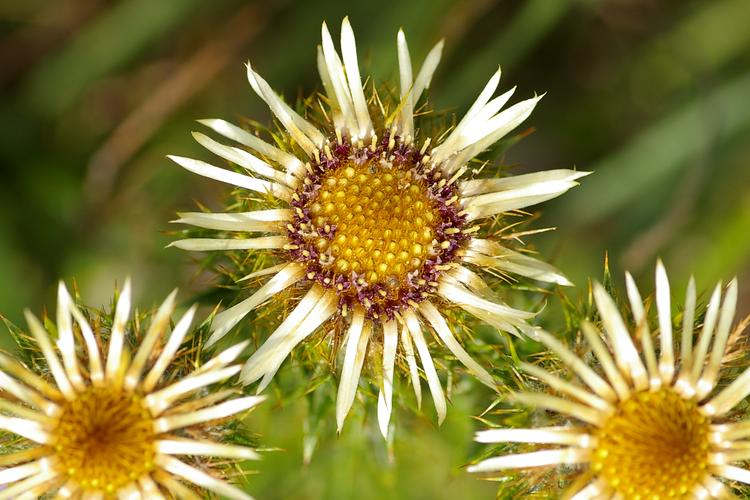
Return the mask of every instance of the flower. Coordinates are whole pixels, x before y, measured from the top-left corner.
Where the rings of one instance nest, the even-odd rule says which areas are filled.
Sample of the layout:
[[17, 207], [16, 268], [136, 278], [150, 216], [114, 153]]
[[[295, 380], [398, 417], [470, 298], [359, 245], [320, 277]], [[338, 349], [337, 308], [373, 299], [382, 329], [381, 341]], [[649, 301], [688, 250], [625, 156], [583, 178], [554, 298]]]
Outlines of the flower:
[[[259, 391], [267, 385], [293, 348], [330, 320], [346, 340], [337, 403], [337, 420], [339, 431], [354, 399], [368, 344], [383, 353], [378, 410], [381, 432], [386, 436], [390, 420], [395, 360], [399, 351], [407, 363], [417, 400], [421, 402], [418, 355], [441, 422], [445, 416], [447, 403], [422, 330], [431, 329], [445, 345], [482, 383], [495, 388], [491, 375], [465, 352], [440, 309], [453, 303], [498, 329], [514, 333], [524, 330], [533, 313], [517, 310], [493, 299], [489, 287], [473, 269], [505, 274], [514, 273], [547, 282], [570, 284], [554, 267], [479, 235], [482, 222], [503, 213], [527, 207], [565, 193], [585, 173], [568, 170], [556, 170], [512, 177], [467, 179], [468, 162], [526, 120], [541, 97], [534, 97], [500, 111], [513, 94], [513, 89], [493, 99], [501, 73], [496, 71], [477, 100], [452, 131], [426, 137], [415, 125], [415, 109], [441, 58], [442, 41], [430, 51], [415, 78], [404, 33], [399, 31], [397, 41], [400, 78], [400, 101], [394, 112], [387, 111], [376, 92], [368, 99], [362, 84], [353, 31], [347, 18], [342, 20], [340, 56], [324, 23], [317, 61], [328, 105], [319, 127], [292, 110], [248, 64], [247, 77], [254, 91], [265, 101], [284, 129], [275, 146], [221, 119], [201, 120], [203, 124], [236, 144], [226, 145], [197, 132], [194, 138], [212, 152], [242, 168], [243, 174], [184, 157], [169, 157], [188, 171], [264, 195], [269, 209], [247, 212], [217, 213], [182, 213], [177, 222], [225, 232], [223, 238], [193, 238], [176, 241], [171, 245], [191, 251], [270, 250], [282, 262], [259, 273], [274, 275], [250, 297], [215, 316], [210, 344], [218, 340], [251, 311], [289, 287], [306, 288], [305, 296], [246, 364], [240, 378], [246, 385], [261, 379]], [[267, 233], [251, 238], [245, 233]]]
[[[567, 381], [535, 365], [524, 364], [524, 369], [563, 397], [536, 393], [517, 394], [517, 401], [573, 420], [569, 425], [528, 429], [502, 428], [478, 432], [476, 440], [483, 443], [516, 443], [556, 445], [552, 448], [490, 458], [470, 467], [472, 472], [492, 472], [533, 467], [580, 465], [583, 469], [567, 495], [576, 499], [599, 498], [647, 499], [664, 498], [714, 498], [728, 493], [722, 479], [750, 484], [750, 471], [732, 464], [750, 459], [747, 438], [750, 434], [750, 420], [730, 413], [750, 392], [750, 367], [725, 386], [718, 387], [723, 361], [727, 354], [737, 300], [737, 281], [732, 280], [721, 302], [721, 284], [717, 285], [710, 299], [700, 332], [695, 324], [696, 294], [694, 280], [690, 280], [684, 305], [680, 342], [674, 343], [669, 284], [666, 273], [660, 261], [656, 270], [656, 303], [660, 349], [655, 349], [644, 304], [631, 276], [626, 274], [630, 310], [636, 325], [631, 335], [613, 300], [599, 283], [594, 285], [594, 297], [606, 335], [589, 322], [582, 323], [581, 331], [594, 354], [600, 370], [595, 370], [550, 334], [540, 330], [538, 338], [563, 361], [584, 384]], [[734, 332], [738, 335], [745, 326], [739, 325]]]
[[[7, 485], [0, 492], [0, 499], [25, 498], [31, 499], [54, 493], [57, 497], [155, 499], [168, 497], [199, 498], [183, 481], [233, 499], [250, 499], [248, 495], [210, 474], [197, 464], [211, 457], [245, 460], [258, 458], [251, 448], [208, 441], [208, 433], [221, 435], [217, 422], [253, 407], [264, 398], [255, 396], [235, 398], [233, 390], [207, 391], [208, 386], [227, 379], [240, 371], [240, 365], [230, 365], [246, 345], [242, 343], [228, 349], [188, 374], [174, 364], [186, 354], [180, 347], [193, 319], [195, 306], [186, 312], [163, 342], [162, 338], [169, 329], [176, 293], [169, 295], [155, 314], [132, 359], [127, 346], [131, 288], [128, 280], [118, 298], [110, 330], [105, 328], [106, 317], [90, 323], [61, 282], [58, 292], [56, 343], [37, 317], [26, 310], [26, 317], [32, 337], [45, 364], [44, 368], [34, 371], [6, 354], [0, 353], [0, 431], [14, 435], [14, 446], [5, 446], [0, 461], [0, 485]], [[187, 461], [176, 457], [206, 457]], [[102, 334], [105, 329], [110, 333], [108, 343]]]

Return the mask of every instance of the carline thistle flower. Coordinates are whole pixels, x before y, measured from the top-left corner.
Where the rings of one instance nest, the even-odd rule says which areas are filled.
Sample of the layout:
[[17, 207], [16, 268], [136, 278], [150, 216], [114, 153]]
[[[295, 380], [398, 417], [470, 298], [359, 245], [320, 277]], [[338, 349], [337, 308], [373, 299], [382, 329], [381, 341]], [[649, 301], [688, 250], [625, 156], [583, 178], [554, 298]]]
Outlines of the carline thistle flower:
[[501, 428], [478, 432], [476, 440], [485, 443], [518, 443], [552, 445], [549, 449], [489, 458], [470, 467], [471, 471], [485, 473], [548, 466], [581, 466], [580, 476], [569, 489], [565, 498], [583, 499], [604, 498], [644, 499], [732, 497], [726, 481], [750, 484], [750, 471], [740, 466], [750, 460], [750, 420], [732, 411], [750, 392], [750, 368], [720, 387], [721, 371], [731, 338], [741, 333], [742, 324], [731, 335], [737, 300], [737, 281], [730, 282], [722, 302], [721, 284], [717, 285], [708, 304], [702, 326], [695, 324], [696, 298], [695, 282], [690, 280], [682, 313], [681, 336], [675, 352], [669, 285], [666, 272], [660, 262], [656, 271], [656, 303], [660, 349], [656, 349], [641, 296], [631, 276], [626, 274], [627, 292], [635, 325], [632, 335], [612, 299], [600, 284], [594, 284], [594, 297], [606, 335], [589, 322], [582, 323], [581, 330], [601, 370], [596, 370], [548, 333], [539, 330], [538, 338], [561, 358], [583, 384], [565, 380], [536, 365], [524, 364], [524, 369], [563, 397], [540, 393], [525, 393], [514, 395], [518, 402], [549, 411], [577, 423], [562, 426], [525, 429]]
[[[323, 25], [317, 62], [328, 105], [324, 122], [319, 128], [288, 106], [248, 64], [247, 74], [251, 87], [264, 100], [285, 130], [286, 151], [220, 119], [200, 122], [237, 145], [226, 145], [197, 132], [193, 136], [210, 151], [244, 169], [247, 173], [234, 172], [193, 159], [171, 156], [175, 162], [192, 172], [277, 199], [285, 207], [241, 213], [183, 213], [177, 222], [230, 233], [226, 238], [197, 238], [175, 241], [173, 245], [186, 250], [271, 250], [282, 262], [259, 273], [274, 274], [255, 294], [214, 317], [211, 343], [218, 340], [251, 311], [290, 286], [307, 287], [305, 296], [246, 364], [240, 378], [247, 384], [260, 380], [259, 391], [267, 385], [291, 350], [330, 319], [346, 339], [337, 402], [337, 422], [340, 429], [354, 399], [368, 344], [382, 351], [382, 375], [378, 407], [380, 430], [386, 436], [390, 418], [395, 360], [399, 352], [407, 362], [417, 401], [421, 402], [418, 355], [441, 422], [445, 416], [447, 403], [422, 329], [431, 329], [450, 351], [482, 382], [494, 388], [493, 378], [460, 346], [440, 308], [453, 303], [498, 329], [515, 333], [524, 330], [532, 313], [514, 309], [492, 298], [488, 286], [474, 269], [515, 274], [564, 285], [569, 282], [550, 265], [481, 237], [481, 221], [556, 197], [574, 186], [583, 173], [570, 170], [556, 170], [512, 177], [462, 180], [469, 170], [468, 162], [518, 126], [529, 116], [540, 97], [528, 99], [501, 111], [513, 94], [513, 89], [493, 99], [501, 73], [496, 71], [469, 111], [450, 133], [425, 138], [415, 126], [415, 109], [441, 58], [442, 41], [429, 52], [415, 78], [404, 33], [399, 31], [397, 39], [401, 99], [393, 113], [388, 113], [376, 93], [366, 99], [359, 68], [354, 35], [348, 19], [343, 20], [341, 34], [341, 56], [336, 50], [327, 26]], [[253, 232], [269, 235], [246, 237]]]
[[26, 316], [31, 335], [46, 363], [46, 369], [37, 373], [10, 356], [0, 353], [0, 435], [16, 437], [0, 456], [0, 499], [34, 499], [54, 494], [56, 498], [116, 498], [125, 499], [202, 498], [197, 492], [209, 490], [231, 499], [251, 499], [248, 495], [207, 471], [199, 464], [218, 459], [246, 460], [258, 458], [256, 452], [244, 446], [214, 442], [207, 436], [222, 435], [220, 421], [254, 407], [264, 398], [256, 396], [235, 398], [235, 390], [208, 391], [206, 387], [231, 377], [240, 371], [240, 365], [230, 365], [247, 344], [242, 343], [227, 349], [185, 376], [173, 363], [187, 353], [180, 346], [188, 333], [195, 311], [194, 307], [186, 312], [166, 337], [175, 303], [176, 291], [169, 295], [155, 314], [132, 359], [127, 344], [131, 297], [129, 280], [118, 298], [107, 342], [101, 332], [106, 328], [100, 319], [91, 323], [74, 302], [63, 284], [59, 286], [55, 343], [40, 321], [27, 310]]

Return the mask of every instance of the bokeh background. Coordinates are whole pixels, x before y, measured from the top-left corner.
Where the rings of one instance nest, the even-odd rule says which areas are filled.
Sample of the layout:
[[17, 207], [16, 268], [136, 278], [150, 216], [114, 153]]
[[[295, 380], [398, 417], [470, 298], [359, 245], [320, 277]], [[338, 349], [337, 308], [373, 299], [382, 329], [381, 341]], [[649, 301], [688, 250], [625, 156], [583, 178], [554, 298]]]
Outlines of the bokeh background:
[[[107, 302], [114, 282], [133, 275], [139, 303], [149, 306], [179, 284], [185, 298], [210, 286], [185, 253], [165, 248], [174, 211], [194, 208], [196, 200], [216, 207], [226, 187], [182, 171], [164, 158], [167, 153], [207, 157], [190, 138], [196, 119], [209, 117], [270, 119], [268, 112], [246, 83], [243, 62], [247, 60], [291, 100], [319, 88], [314, 59], [322, 19], [336, 27], [345, 14], [353, 21], [364, 71], [380, 81], [396, 78], [395, 33], [403, 25], [416, 65], [439, 38], [446, 38], [445, 53], [429, 94], [435, 107], [463, 113], [499, 63], [503, 69], [502, 88], [519, 85], [519, 97], [548, 92], [528, 123], [535, 130], [501, 159], [514, 172], [573, 167], [594, 171], [579, 188], [544, 206], [538, 225], [558, 228], [528, 240], [579, 284], [602, 273], [605, 251], [617, 279], [629, 268], [650, 290], [654, 260], [661, 255], [677, 288], [683, 286], [692, 272], [703, 289], [739, 274], [741, 281], [740, 313], [750, 313], [750, 33], [748, 0], [424, 0], [361, 2], [342, 1], [144, 0], [5, 0], [0, 3], [0, 314], [19, 322], [25, 306], [38, 311], [53, 305], [56, 280], [75, 280], [93, 306]], [[446, 424], [437, 431], [428, 410], [421, 417], [405, 418], [390, 461], [377, 435], [360, 432], [363, 423], [350, 422], [342, 437], [323, 435], [309, 464], [303, 465], [303, 404], [293, 401], [268, 404], [248, 420], [266, 444], [285, 451], [269, 451], [246, 488], [261, 499], [394, 499], [493, 498], [495, 486], [466, 476], [460, 468], [476, 450], [470, 443], [476, 416], [490, 399], [486, 392], [457, 393]], [[9, 346], [3, 331], [0, 345]]]

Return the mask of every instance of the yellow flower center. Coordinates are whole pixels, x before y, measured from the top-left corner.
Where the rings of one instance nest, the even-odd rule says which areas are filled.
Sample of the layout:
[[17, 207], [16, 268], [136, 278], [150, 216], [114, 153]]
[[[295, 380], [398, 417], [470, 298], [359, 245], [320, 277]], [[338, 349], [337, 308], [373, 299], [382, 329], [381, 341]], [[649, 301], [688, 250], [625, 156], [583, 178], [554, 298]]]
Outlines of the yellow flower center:
[[155, 437], [152, 418], [138, 396], [134, 394], [109, 388], [90, 388], [65, 404], [55, 429], [55, 455], [59, 462], [62, 471], [86, 489], [107, 493], [112, 493], [129, 482], [135, 480], [153, 467]]
[[439, 216], [427, 194], [427, 188], [423, 180], [416, 178], [412, 171], [398, 168], [376, 168], [371, 161], [358, 165], [351, 161], [347, 166], [327, 172], [322, 181], [321, 189], [309, 205], [312, 222], [319, 232], [333, 237], [319, 236], [314, 239], [314, 246], [320, 254], [328, 254], [335, 274], [348, 276], [353, 272], [362, 277], [370, 284], [379, 284], [391, 289], [397, 289], [405, 283], [408, 272], [422, 268], [427, 255], [435, 251], [434, 232]]
[[625, 499], [652, 500], [672, 498], [686, 498], [707, 474], [709, 451], [709, 435], [710, 421], [699, 412], [696, 402], [684, 398], [671, 389], [662, 389], [655, 392], [641, 392], [620, 403], [617, 410], [595, 434], [598, 441], [592, 460], [592, 469], [602, 477], [610, 487]]

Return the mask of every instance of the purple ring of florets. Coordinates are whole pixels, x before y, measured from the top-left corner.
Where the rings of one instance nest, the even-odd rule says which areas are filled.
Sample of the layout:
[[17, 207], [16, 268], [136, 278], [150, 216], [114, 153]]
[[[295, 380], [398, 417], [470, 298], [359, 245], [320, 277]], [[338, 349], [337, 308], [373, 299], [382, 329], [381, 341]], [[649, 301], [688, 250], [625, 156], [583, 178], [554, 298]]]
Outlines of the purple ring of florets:
[[[455, 183], [440, 183], [443, 178], [435, 167], [430, 167], [423, 162], [425, 154], [411, 145], [405, 144], [395, 135], [393, 146], [389, 148], [390, 137], [385, 136], [373, 148], [369, 145], [358, 147], [345, 140], [329, 144], [330, 154], [321, 154], [319, 161], [309, 163], [305, 177], [291, 203], [294, 213], [287, 235], [290, 243], [288, 252], [292, 260], [302, 263], [307, 267], [307, 278], [327, 288], [336, 290], [339, 296], [339, 309], [350, 309], [357, 304], [363, 305], [370, 319], [384, 316], [392, 320], [396, 312], [412, 307], [432, 293], [445, 265], [457, 260], [459, 251], [470, 237], [462, 231], [466, 227], [467, 219], [459, 204], [447, 202], [459, 195]], [[407, 285], [391, 291], [381, 284], [359, 283], [360, 275], [353, 271], [347, 276], [336, 273], [330, 265], [326, 266], [320, 262], [321, 256], [312, 243], [303, 236], [302, 225], [311, 224], [312, 220], [307, 206], [317, 195], [325, 175], [350, 162], [363, 163], [385, 156], [396, 166], [408, 165], [428, 187], [427, 195], [441, 218], [434, 229], [437, 242], [448, 242], [447, 248], [438, 247], [437, 255], [428, 255], [420, 269], [408, 272], [406, 277]], [[330, 225], [317, 231], [316, 236], [333, 239], [336, 233], [336, 225]], [[382, 297], [381, 290], [385, 291], [386, 297]]]

